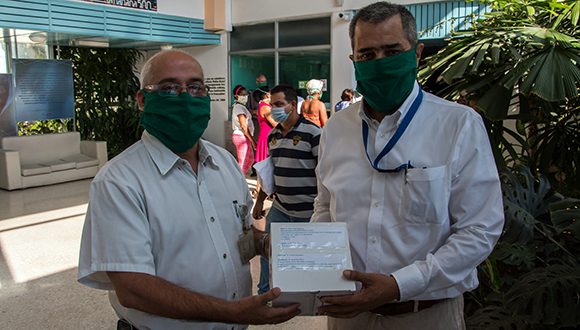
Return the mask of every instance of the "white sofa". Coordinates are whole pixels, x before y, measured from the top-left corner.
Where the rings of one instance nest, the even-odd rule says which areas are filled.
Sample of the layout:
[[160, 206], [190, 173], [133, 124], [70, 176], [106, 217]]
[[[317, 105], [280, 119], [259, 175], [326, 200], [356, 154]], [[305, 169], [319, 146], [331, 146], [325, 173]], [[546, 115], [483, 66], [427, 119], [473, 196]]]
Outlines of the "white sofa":
[[79, 132], [69, 132], [69, 133], [22, 136], [0, 137], [0, 188], [8, 190], [20, 189], [82, 179], [94, 177], [107, 160], [107, 154], [106, 141], [81, 141]]

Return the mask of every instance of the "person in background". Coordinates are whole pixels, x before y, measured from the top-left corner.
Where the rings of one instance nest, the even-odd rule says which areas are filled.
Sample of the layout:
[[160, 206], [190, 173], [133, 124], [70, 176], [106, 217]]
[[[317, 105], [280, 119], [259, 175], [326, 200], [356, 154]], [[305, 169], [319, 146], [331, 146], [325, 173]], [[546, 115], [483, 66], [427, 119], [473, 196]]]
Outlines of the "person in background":
[[260, 73], [256, 78], [256, 85], [258, 88], [268, 86], [267, 77], [262, 73]]
[[297, 97], [298, 101], [297, 106], [297, 111], [300, 115], [301, 112], [301, 108], [302, 104], [303, 103], [305, 99], [302, 96], [298, 95]]
[[140, 140], [111, 160], [101, 169], [91, 184], [88, 207], [82, 235], [78, 272], [78, 281], [88, 286], [109, 291], [110, 301], [119, 318], [117, 329], [245, 329], [246, 325], [284, 322], [300, 313], [297, 305], [272, 309], [266, 304], [280, 295], [279, 287], [261, 296], [251, 296], [251, 279], [249, 259], [256, 253], [246, 243], [254, 242], [261, 254], [267, 255], [266, 234], [251, 227], [251, 199], [246, 181], [234, 157], [222, 148], [200, 138], [207, 127], [210, 117], [210, 99], [201, 66], [190, 54], [176, 50], [168, 50], [157, 53], [147, 61], [141, 72], [141, 89], [135, 97], [142, 112], [141, 123], [145, 130]]
[[248, 93], [245, 87], [241, 85], [237, 85], [233, 90], [235, 101], [232, 111], [232, 127], [233, 131], [232, 135], [232, 139], [237, 151], [238, 164], [239, 164], [243, 174], [247, 174], [248, 171], [254, 163], [254, 150], [256, 147], [256, 143], [253, 137], [254, 129], [254, 125], [251, 119], [251, 113], [245, 106], [248, 100]]
[[268, 135], [273, 127], [275, 127], [278, 123], [273, 119], [271, 115], [270, 94], [268, 87], [263, 87], [257, 90], [261, 93], [259, 95], [260, 101], [258, 111], [258, 120], [260, 128], [260, 133], [258, 139], [256, 150], [255, 161], [260, 162], [268, 157]]
[[488, 257], [502, 232], [504, 217], [499, 177], [482, 118], [472, 109], [443, 99], [423, 91], [417, 81], [417, 67], [424, 45], [418, 42], [415, 18], [404, 6], [381, 1], [360, 9], [350, 23], [350, 33], [357, 89], [363, 96], [363, 100], [334, 115], [324, 128], [320, 141], [318, 165], [316, 169], [318, 190], [312, 222], [339, 221], [347, 223], [354, 269], [342, 272], [345, 279], [359, 282], [360, 291], [348, 296], [322, 297], [323, 306], [317, 312], [329, 316], [328, 329], [465, 329], [462, 294], [478, 286], [477, 266]]
[[342, 110], [350, 105], [352, 102], [354, 94], [352, 89], [344, 89], [342, 92], [341, 97], [341, 101], [336, 104], [334, 108], [335, 112]]
[[308, 97], [302, 104], [301, 109], [301, 114], [307, 119], [311, 121], [320, 127], [324, 126], [328, 118], [327, 110], [325, 105], [320, 99], [322, 95], [323, 83], [322, 81], [314, 79], [307, 81], [306, 86]]
[[[268, 135], [274, 126], [275, 128], [278, 123], [273, 119], [271, 115], [270, 94], [268, 86], [264, 86], [256, 90], [259, 91], [258, 96], [260, 100], [258, 111], [259, 133], [255, 157], [255, 162], [259, 162], [264, 160], [269, 156], [268, 147]], [[256, 193], [260, 191], [260, 182], [258, 179], [256, 187]], [[257, 219], [262, 218], [260, 217], [256, 218]]]
[[[297, 91], [289, 85], [278, 85], [271, 90], [272, 118], [279, 123], [270, 133], [268, 137], [270, 157], [274, 168], [274, 178], [275, 198], [266, 218], [266, 232], [269, 232], [271, 222], [308, 222], [313, 212], [313, 203], [317, 193], [316, 186], [315, 168], [317, 163], [319, 138], [321, 130], [318, 126], [307, 120], [297, 112]], [[262, 294], [269, 291], [269, 267], [267, 258], [261, 258], [260, 281], [258, 285], [258, 293]], [[254, 218], [260, 217], [263, 209], [263, 202], [267, 194], [260, 190], [253, 212]]]
[[[260, 130], [260, 125], [258, 119], [258, 112], [259, 104], [261, 101], [261, 97], [262, 93], [258, 90], [262, 87], [267, 88], [267, 79], [264, 74], [260, 73], [256, 78], [255, 85], [256, 83], [256, 89], [252, 90], [248, 90], [248, 101], [245, 106], [250, 112], [252, 116], [251, 118], [255, 128], [255, 132], [254, 136], [259, 136]], [[254, 173], [254, 169], [252, 167], [252, 173]]]

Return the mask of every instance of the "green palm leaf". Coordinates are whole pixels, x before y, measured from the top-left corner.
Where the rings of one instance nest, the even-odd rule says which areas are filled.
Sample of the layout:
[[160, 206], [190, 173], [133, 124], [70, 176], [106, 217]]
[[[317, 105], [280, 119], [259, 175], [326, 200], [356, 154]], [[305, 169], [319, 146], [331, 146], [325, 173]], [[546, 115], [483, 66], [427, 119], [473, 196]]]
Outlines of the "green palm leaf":
[[506, 306], [512, 310], [512, 312], [529, 317], [531, 323], [548, 325], [575, 326], [580, 324], [580, 303], [578, 299], [580, 295], [580, 267], [576, 266], [574, 267], [566, 265], [552, 265], [545, 268], [541, 268], [528, 273], [516, 282], [506, 294]]

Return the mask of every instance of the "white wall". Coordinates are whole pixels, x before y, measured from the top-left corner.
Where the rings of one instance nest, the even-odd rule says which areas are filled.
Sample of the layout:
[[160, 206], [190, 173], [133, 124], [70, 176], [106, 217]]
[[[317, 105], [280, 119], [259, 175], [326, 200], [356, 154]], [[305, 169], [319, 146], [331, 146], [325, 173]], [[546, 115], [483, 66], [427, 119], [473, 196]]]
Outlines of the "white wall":
[[[226, 97], [218, 96], [209, 92], [212, 96], [211, 109], [211, 119], [203, 137], [217, 145], [224, 147], [226, 146], [226, 134], [232, 131], [226, 132], [224, 122], [228, 121], [228, 114], [229, 108], [228, 104], [229, 86], [228, 67], [229, 67], [227, 47], [227, 34], [221, 34], [221, 44], [212, 46], [202, 46], [186, 48], [183, 49], [194, 56], [200, 63], [203, 69], [205, 78], [225, 78], [225, 87]], [[214, 98], [223, 99], [223, 101], [216, 101]]]
[[[376, 0], [292, 0], [291, 4], [282, 0], [234, 0], [232, 3], [232, 21], [234, 25], [241, 24], [255, 23], [280, 19], [314, 16], [347, 10], [357, 9], [378, 1]], [[394, 0], [390, 2], [407, 5], [412, 4], [440, 1], [426, 0]], [[342, 3], [341, 7], [338, 3]]]
[[158, 13], [192, 18], [203, 19], [204, 17], [204, 0], [157, 0], [158, 9]]
[[352, 62], [347, 55], [352, 54], [350, 40], [348, 35], [349, 25], [350, 21], [346, 21], [338, 17], [338, 13], [334, 13], [331, 18], [331, 89], [330, 93], [331, 99], [331, 108], [333, 109], [335, 104], [339, 101], [343, 90], [346, 88], [350, 88], [354, 89], [356, 85], [354, 74], [354, 68]]

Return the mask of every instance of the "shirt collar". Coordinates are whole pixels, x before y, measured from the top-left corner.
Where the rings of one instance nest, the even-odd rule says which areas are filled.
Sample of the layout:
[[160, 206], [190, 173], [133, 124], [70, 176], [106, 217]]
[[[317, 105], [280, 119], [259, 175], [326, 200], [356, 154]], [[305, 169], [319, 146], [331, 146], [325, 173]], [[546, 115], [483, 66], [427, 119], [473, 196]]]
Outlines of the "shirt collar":
[[[385, 117], [385, 119], [390, 118], [396, 118], [396, 125], [398, 126], [410, 108], [417, 95], [418, 95], [420, 86], [419, 86], [418, 82], [415, 82], [412, 91], [399, 108], [392, 114]], [[364, 110], [364, 102], [358, 102], [359, 106], [359, 116], [369, 124], [369, 126], [374, 125], [378, 126], [378, 122], [367, 115]]]
[[[169, 149], [156, 138], [145, 130], [144, 129], [142, 136], [142, 140], [150, 156], [161, 174], [165, 176], [181, 158]], [[206, 146], [204, 141], [200, 139], [199, 142], [199, 148], [198, 155], [200, 163], [205, 166], [206, 163], [217, 168], [218, 166], [211, 153]]]

